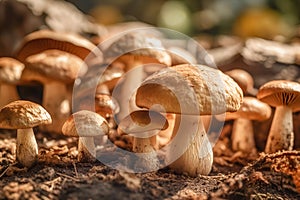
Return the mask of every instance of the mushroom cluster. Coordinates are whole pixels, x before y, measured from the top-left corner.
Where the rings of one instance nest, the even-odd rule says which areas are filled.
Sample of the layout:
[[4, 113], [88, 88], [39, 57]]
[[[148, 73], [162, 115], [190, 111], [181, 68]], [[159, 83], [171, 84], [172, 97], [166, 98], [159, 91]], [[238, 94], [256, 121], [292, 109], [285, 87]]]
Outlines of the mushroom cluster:
[[[134, 154], [136, 159], [132, 165], [147, 171], [157, 170], [166, 165], [177, 173], [184, 173], [190, 176], [207, 175], [211, 172], [213, 164], [213, 147], [208, 134], [211, 120], [227, 121], [233, 120], [230, 138], [231, 150], [257, 154], [253, 121], [261, 122], [271, 118], [273, 106], [275, 111], [265, 148], [265, 153], [272, 153], [282, 150], [293, 150], [294, 139], [292, 113], [300, 110], [300, 83], [284, 80], [271, 80], [260, 87], [254, 86], [255, 81], [251, 74], [244, 70], [236, 68], [228, 71], [223, 71], [200, 63], [198, 58], [186, 48], [173, 45], [174, 40], [169, 40], [154, 31], [126, 32], [116, 37], [116, 32], [122, 32], [116, 28], [103, 38], [109, 38], [109, 41], [97, 47], [92, 41], [78, 35], [47, 30], [34, 31], [25, 36], [16, 50], [14, 57], [0, 57], [0, 128], [17, 130], [16, 151], [16, 160], [24, 166], [30, 168], [38, 161], [38, 145], [35, 139], [33, 128], [38, 126], [40, 132], [58, 133], [66, 137], [78, 137], [78, 154], [77, 161], [93, 163], [97, 160], [97, 144], [101, 144], [101, 149], [113, 146], [109, 151], [114, 151], [119, 147]], [[41, 103], [23, 99], [16, 88], [23, 85], [38, 85], [43, 87]]]

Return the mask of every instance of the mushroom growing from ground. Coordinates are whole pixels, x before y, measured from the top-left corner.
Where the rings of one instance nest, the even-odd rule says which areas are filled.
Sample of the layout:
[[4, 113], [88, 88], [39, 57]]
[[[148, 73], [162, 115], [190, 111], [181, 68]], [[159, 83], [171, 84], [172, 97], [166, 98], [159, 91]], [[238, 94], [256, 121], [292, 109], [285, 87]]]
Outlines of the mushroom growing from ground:
[[243, 102], [240, 108], [237, 112], [226, 113], [226, 120], [234, 120], [231, 138], [232, 148], [235, 151], [242, 151], [247, 153], [256, 152], [256, 149], [254, 137], [252, 120], [256, 120], [261, 121], [266, 120], [270, 117], [272, 112], [271, 107], [267, 104], [262, 102], [254, 97], [244, 97]]
[[51, 124], [51, 117], [47, 111], [41, 106], [35, 103], [28, 101], [19, 100], [10, 103], [2, 108], [0, 111], [0, 128], [11, 129], [17, 129], [16, 152], [16, 157], [17, 161], [21, 163], [24, 166], [28, 168], [32, 166], [37, 162], [38, 156], [38, 146], [34, 135], [33, 128], [34, 127], [44, 124]]
[[120, 62], [125, 64], [125, 68], [126, 76], [124, 76], [121, 92], [120, 98], [117, 99], [120, 105], [120, 111], [117, 117], [120, 121], [124, 117], [129, 114], [129, 100], [136, 89], [145, 78], [144, 65], [150, 63], [153, 67], [155, 63], [161, 66], [171, 66], [171, 59], [169, 55], [165, 50], [160, 39], [150, 34], [147, 34], [144, 32], [135, 31], [134, 33], [130, 32], [123, 35], [115, 41], [106, 49], [104, 53], [107, 58], [115, 62]]
[[233, 112], [238, 110], [242, 101], [243, 97], [242, 91], [238, 85], [228, 76], [224, 74], [219, 70], [201, 65], [197, 65], [183, 64], [160, 70], [147, 78], [137, 90], [136, 97], [136, 104], [140, 107], [167, 113], [176, 113], [176, 119], [173, 132], [174, 138], [169, 144], [169, 166], [177, 172], [182, 173], [186, 173], [191, 176], [197, 176], [198, 174], [207, 175], [211, 170], [213, 159], [212, 149], [203, 126], [200, 115], [220, 114], [226, 112]]
[[72, 114], [68, 119], [67, 119], [63, 125], [62, 130], [63, 135], [74, 137], [79, 137], [78, 146], [78, 162], [94, 162], [96, 158], [96, 151], [94, 141], [94, 137], [102, 135], [103, 136], [109, 133], [109, 128], [108, 124], [104, 118], [100, 115], [94, 112], [86, 110], [82, 110]]
[[275, 80], [266, 83], [260, 87], [257, 96], [257, 98], [271, 106], [276, 107], [272, 123], [266, 145], [265, 150], [266, 153], [273, 153], [280, 150], [292, 150], [294, 144], [293, 121], [292, 117], [293, 117], [292, 113], [300, 110], [300, 84], [296, 82], [285, 80]]
[[70, 94], [67, 88], [68, 83], [72, 85], [77, 76], [79, 71], [84, 67], [86, 67], [84, 62], [78, 57], [72, 54], [62, 51], [54, 49], [50, 49], [52, 50], [47, 50], [40, 53], [32, 55], [26, 58], [25, 64], [26, 66], [22, 76], [22, 80], [27, 81], [37, 81], [43, 84], [43, 99], [42, 104], [48, 111], [51, 115], [53, 119], [53, 122], [51, 126], [43, 126], [40, 128], [44, 131], [60, 133], [63, 124], [70, 114], [71, 110]]
[[153, 111], [145, 110], [139, 110], [130, 113], [129, 115], [122, 119], [118, 126], [118, 130], [119, 134], [124, 133], [129, 134], [133, 136], [133, 152], [138, 153], [145, 153], [140, 155], [142, 160], [137, 161], [138, 167], [145, 167], [150, 170], [157, 170], [159, 167], [159, 162], [155, 151], [157, 144], [156, 138], [158, 133], [162, 130], [168, 129], [168, 122], [166, 118], [161, 114], [157, 112]]
[[0, 108], [4, 106], [13, 101], [19, 100], [19, 96], [16, 88], [16, 84], [19, 82], [24, 68], [24, 64], [17, 60], [13, 58], [7, 57], [1, 57], [0, 60]]

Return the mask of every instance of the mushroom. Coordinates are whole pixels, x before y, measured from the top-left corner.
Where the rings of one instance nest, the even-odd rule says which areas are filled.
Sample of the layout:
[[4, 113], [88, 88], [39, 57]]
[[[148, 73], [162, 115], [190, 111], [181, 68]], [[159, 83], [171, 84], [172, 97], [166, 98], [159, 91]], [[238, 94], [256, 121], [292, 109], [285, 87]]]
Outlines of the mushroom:
[[164, 116], [158, 112], [146, 110], [140, 110], [129, 113], [129, 115], [122, 119], [118, 126], [118, 130], [119, 134], [124, 133], [129, 134], [133, 136], [133, 152], [138, 153], [145, 153], [143, 154], [138, 154], [142, 156], [142, 161], [138, 161], [137, 163], [139, 167], [146, 167], [150, 170], [158, 169], [159, 163], [155, 150], [157, 145], [156, 137], [159, 132], [168, 128], [168, 122]]
[[16, 88], [16, 84], [20, 81], [21, 75], [24, 68], [24, 64], [17, 60], [13, 58], [7, 57], [1, 57], [0, 60], [0, 108], [9, 103], [16, 100], [19, 100], [19, 96]]
[[274, 80], [266, 83], [260, 87], [257, 96], [257, 98], [273, 107], [276, 107], [270, 130], [265, 149], [265, 153], [273, 153], [280, 150], [293, 150], [294, 140], [292, 113], [300, 110], [300, 84], [296, 82], [285, 80]]
[[143, 65], [151, 63], [153, 67], [155, 62], [157, 65], [170, 66], [171, 64], [171, 59], [169, 55], [165, 50], [160, 39], [144, 32], [134, 31], [136, 32], [130, 32], [123, 35], [119, 38], [114, 41], [104, 52], [105, 56], [109, 60], [116, 60], [113, 62], [120, 62], [125, 63], [125, 68], [126, 76], [123, 76], [123, 82], [121, 88], [121, 93], [119, 98], [116, 98], [120, 105], [120, 111], [117, 117], [119, 121], [124, 117], [129, 114], [129, 100], [134, 91], [138, 87], [145, 77], [145, 73], [143, 67]]
[[232, 70], [224, 72], [226, 74], [230, 76], [234, 81], [238, 83], [239, 87], [240, 86], [243, 91], [244, 95], [247, 95], [256, 96], [257, 92], [257, 90], [258, 89], [254, 88], [254, 81], [252, 75], [246, 71], [242, 69], [232, 69]]
[[52, 125], [48, 126], [42, 126], [41, 129], [45, 131], [60, 133], [63, 122], [65, 121], [70, 114], [71, 107], [71, 103], [70, 101], [71, 97], [70, 91], [68, 91], [67, 85], [73, 83], [77, 76], [80, 69], [86, 67], [84, 62], [78, 57], [72, 54], [60, 50], [50, 49], [52, 50], [47, 50], [40, 53], [32, 55], [26, 58], [25, 64], [26, 66], [22, 76], [22, 80], [31, 81], [37, 81], [41, 82], [44, 86], [43, 91], [43, 100], [42, 105], [48, 110], [51, 115], [53, 119]]
[[234, 120], [231, 138], [232, 146], [233, 151], [242, 151], [247, 153], [256, 152], [256, 149], [254, 137], [252, 120], [256, 120], [261, 121], [266, 120], [270, 117], [272, 112], [270, 106], [267, 104], [262, 102], [254, 97], [244, 97], [243, 102], [239, 110], [235, 112], [230, 113], [230, 112], [226, 113], [226, 120]]
[[33, 128], [34, 127], [44, 124], [49, 124], [52, 122], [51, 117], [47, 111], [43, 107], [38, 104], [28, 101], [20, 100], [12, 102], [5, 106], [0, 110], [0, 127], [6, 129], [17, 129], [16, 152], [16, 157], [17, 161], [21, 163], [24, 166], [28, 168], [32, 166], [37, 162], [38, 156], [38, 146], [34, 135]]
[[238, 85], [228, 76], [224, 74], [219, 70], [202, 65], [183, 64], [160, 70], [147, 78], [137, 90], [136, 97], [136, 102], [137, 106], [167, 113], [172, 113], [176, 114], [175, 124], [173, 131], [173, 139], [169, 144], [168, 163], [172, 163], [169, 166], [177, 172], [182, 173], [186, 173], [191, 176], [195, 176], [199, 174], [207, 175], [211, 170], [213, 159], [212, 148], [208, 139], [201, 120], [201, 115], [220, 114], [226, 112], [233, 112], [238, 110], [242, 101], [243, 97], [242, 91]]
[[104, 118], [98, 114], [94, 112], [86, 110], [82, 110], [72, 114], [68, 119], [67, 119], [63, 125], [62, 130], [62, 134], [66, 136], [79, 137], [78, 146], [78, 162], [94, 162], [96, 157], [96, 152], [94, 140], [94, 137], [102, 135], [103, 136], [109, 132], [109, 128], [108, 124]]
[[24, 37], [16, 52], [16, 56], [20, 61], [24, 62], [27, 57], [36, 54], [40, 53], [43, 51], [51, 49], [56, 49], [68, 52], [77, 56], [83, 60], [87, 58], [87, 57], [92, 58], [96, 57], [101, 58], [103, 53], [91, 42], [83, 37], [79, 35], [68, 33], [57, 32], [50, 30], [41, 30], [35, 31], [29, 34]]

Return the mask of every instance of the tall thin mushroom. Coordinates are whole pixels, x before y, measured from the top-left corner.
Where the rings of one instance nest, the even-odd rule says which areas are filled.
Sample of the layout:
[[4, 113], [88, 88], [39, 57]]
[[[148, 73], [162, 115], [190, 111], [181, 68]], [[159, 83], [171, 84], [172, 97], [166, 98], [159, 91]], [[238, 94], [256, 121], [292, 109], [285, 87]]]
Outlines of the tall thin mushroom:
[[126, 76], [124, 76], [122, 88], [120, 98], [117, 99], [120, 105], [120, 111], [117, 117], [120, 121], [124, 117], [129, 114], [129, 100], [136, 89], [145, 78], [145, 74], [143, 65], [148, 64], [152, 64], [156, 63], [157, 65], [166, 66], [171, 66], [171, 59], [169, 55], [165, 50], [160, 39], [150, 34], [142, 33], [137, 31], [133, 33], [131, 32], [123, 35], [115, 41], [106, 49], [104, 53], [105, 57], [109, 60], [115, 59], [115, 62], [121, 62], [125, 64], [125, 68]]
[[292, 117], [293, 117], [292, 113], [300, 110], [300, 84], [296, 82], [284, 80], [273, 80], [275, 81], [270, 81], [261, 86], [258, 91], [257, 98], [266, 103], [276, 108], [275, 111], [267, 142], [265, 149], [265, 153], [273, 153], [280, 150], [293, 150], [294, 141], [293, 122]]

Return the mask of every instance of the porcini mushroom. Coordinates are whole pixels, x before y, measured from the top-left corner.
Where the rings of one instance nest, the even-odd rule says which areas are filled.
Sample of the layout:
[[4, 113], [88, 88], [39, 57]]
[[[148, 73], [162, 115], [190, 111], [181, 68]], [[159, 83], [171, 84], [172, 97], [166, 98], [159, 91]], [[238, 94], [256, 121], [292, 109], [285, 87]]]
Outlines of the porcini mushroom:
[[261, 86], [258, 91], [257, 98], [271, 106], [276, 107], [267, 142], [265, 149], [265, 153], [273, 153], [280, 150], [293, 150], [294, 140], [292, 113], [300, 110], [300, 84], [296, 82], [284, 80], [273, 80], [275, 81], [270, 81]]
[[226, 113], [226, 120], [234, 120], [231, 138], [232, 146], [233, 151], [242, 151], [247, 153], [256, 152], [255, 142], [254, 137], [252, 120], [256, 120], [261, 121], [268, 119], [271, 115], [271, 109], [269, 105], [265, 103], [261, 102], [261, 101], [254, 97], [244, 97], [243, 102], [239, 110], [235, 112], [231, 112]]
[[25, 36], [18, 49], [16, 52], [16, 56], [20, 61], [24, 62], [27, 57], [36, 54], [40, 53], [43, 51], [51, 49], [57, 49], [63, 51], [65, 51], [77, 56], [83, 60], [87, 58], [91, 54], [90, 58], [97, 57], [102, 57], [102, 52], [91, 42], [87, 39], [79, 35], [68, 33], [57, 32], [50, 30], [43, 29], [41, 30], [35, 31]]
[[150, 170], [158, 169], [159, 163], [155, 150], [155, 146], [157, 145], [156, 137], [159, 132], [168, 128], [168, 122], [164, 116], [158, 112], [146, 110], [140, 110], [129, 113], [129, 115], [122, 119], [118, 126], [118, 130], [119, 134], [126, 133], [133, 136], [133, 152], [140, 153], [145, 153], [141, 155], [142, 161], [138, 161], [137, 164], [141, 167], [146, 167]]
[[98, 114], [94, 112], [86, 110], [82, 110], [72, 114], [68, 119], [67, 119], [63, 125], [62, 129], [62, 133], [67, 136], [74, 137], [79, 137], [78, 146], [78, 162], [94, 162], [96, 158], [96, 151], [94, 141], [94, 137], [102, 135], [108, 134], [109, 130], [108, 124], [104, 118]]
[[224, 74], [219, 70], [201, 65], [183, 64], [160, 70], [147, 78], [137, 90], [136, 97], [136, 102], [137, 106], [167, 113], [176, 113], [176, 119], [173, 132], [175, 136], [171, 142], [170, 140], [169, 157], [170, 167], [180, 173], [186, 173], [191, 176], [195, 176], [199, 174], [207, 175], [211, 170], [213, 159], [212, 148], [209, 142], [201, 120], [200, 115], [220, 114], [228, 111], [233, 112], [238, 110], [242, 101], [243, 97], [242, 91], [238, 85], [228, 76]]
[[257, 92], [257, 90], [258, 89], [254, 88], [254, 81], [252, 75], [248, 72], [242, 69], [234, 69], [224, 72], [226, 74], [230, 76], [240, 87], [243, 91], [244, 95], [247, 95], [256, 96]]
[[152, 65], [156, 64], [166, 66], [171, 66], [171, 59], [169, 55], [165, 50], [160, 39], [150, 34], [147, 34], [144, 32], [135, 31], [134, 33], [130, 32], [123, 35], [113, 43], [104, 51], [104, 55], [110, 60], [115, 60], [116, 62], [120, 62], [125, 63], [125, 68], [126, 76], [123, 76], [123, 83], [121, 91], [121, 94], [119, 98], [116, 97], [120, 105], [120, 111], [117, 117], [120, 121], [124, 117], [129, 114], [129, 100], [131, 96], [139, 84], [144, 80], [145, 76], [143, 65], [151, 63]]
[[70, 91], [68, 91], [67, 85], [73, 83], [77, 76], [80, 70], [86, 67], [84, 62], [78, 57], [72, 54], [62, 51], [54, 49], [50, 49], [52, 50], [47, 50], [40, 53], [32, 55], [26, 58], [25, 63], [26, 67], [22, 76], [22, 80], [27, 81], [37, 81], [43, 84], [43, 100], [42, 105], [48, 110], [51, 115], [53, 119], [53, 123], [49, 126], [43, 126], [40, 128], [44, 131], [60, 133], [62, 126], [63, 122], [67, 119], [71, 112]]
[[7, 57], [1, 57], [0, 60], [0, 108], [9, 103], [13, 101], [19, 100], [19, 96], [16, 88], [16, 84], [20, 81], [21, 75], [24, 68], [24, 64], [17, 60], [13, 58]]
[[7, 129], [17, 129], [16, 152], [16, 157], [17, 161], [21, 163], [24, 166], [29, 168], [35, 164], [38, 158], [38, 146], [34, 135], [33, 128], [34, 127], [44, 124], [51, 124], [51, 117], [47, 111], [43, 107], [38, 104], [28, 101], [20, 100], [12, 102], [5, 106], [0, 110], [0, 127]]

